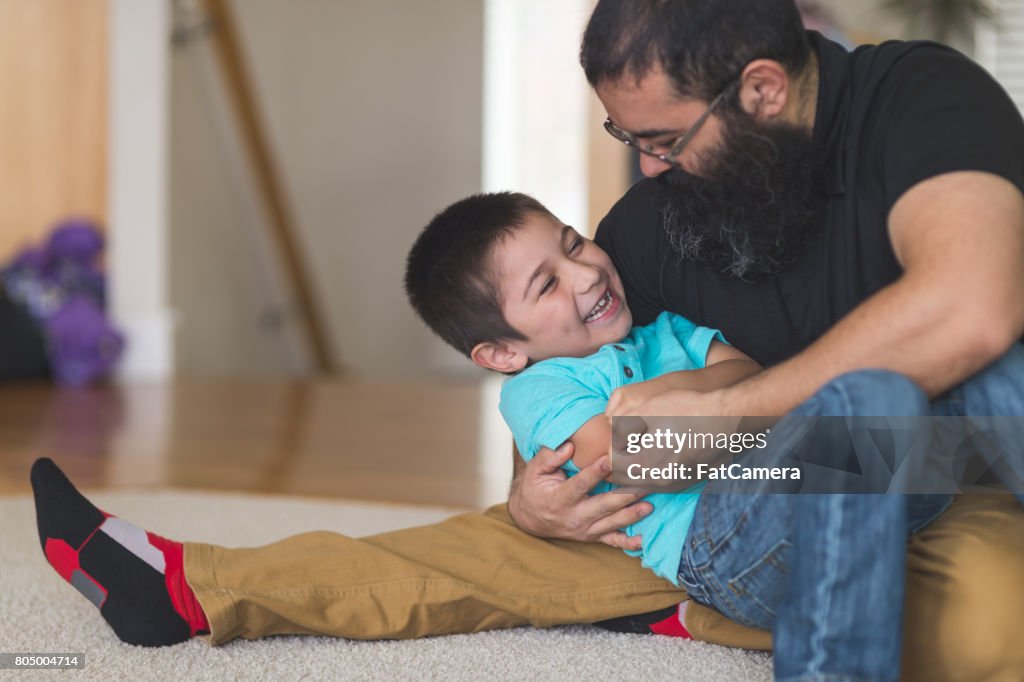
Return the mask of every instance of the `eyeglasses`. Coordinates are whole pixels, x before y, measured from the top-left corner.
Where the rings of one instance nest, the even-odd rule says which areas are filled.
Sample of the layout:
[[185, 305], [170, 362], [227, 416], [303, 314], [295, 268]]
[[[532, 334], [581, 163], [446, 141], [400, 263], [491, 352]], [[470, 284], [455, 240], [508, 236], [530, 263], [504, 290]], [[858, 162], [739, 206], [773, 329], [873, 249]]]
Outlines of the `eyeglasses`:
[[711, 102], [705, 111], [690, 128], [686, 133], [673, 140], [667, 145], [670, 150], [666, 153], [656, 152], [653, 145], [641, 143], [634, 134], [620, 128], [608, 117], [604, 123], [604, 128], [614, 137], [628, 146], [633, 147], [641, 153], [655, 158], [662, 162], [677, 168], [681, 168], [681, 164], [676, 160], [688, 143], [692, 140], [726, 95], [730, 88], [726, 86]]

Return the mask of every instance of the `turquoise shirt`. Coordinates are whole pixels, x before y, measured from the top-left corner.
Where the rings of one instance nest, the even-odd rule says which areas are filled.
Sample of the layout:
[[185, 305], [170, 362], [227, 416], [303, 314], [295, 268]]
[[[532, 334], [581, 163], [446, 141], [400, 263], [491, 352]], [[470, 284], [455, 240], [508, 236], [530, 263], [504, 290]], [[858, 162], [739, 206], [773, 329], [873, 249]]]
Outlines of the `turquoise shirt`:
[[[520, 453], [529, 462], [541, 447], [555, 448], [567, 440], [590, 419], [603, 413], [612, 392], [619, 387], [656, 377], [667, 372], [704, 368], [711, 341], [724, 339], [717, 330], [700, 327], [673, 313], [663, 312], [652, 324], [635, 328], [620, 342], [603, 346], [593, 355], [583, 358], [554, 358], [537, 363], [503, 382], [499, 408], [511, 430]], [[655, 493], [644, 498], [655, 506], [651, 514], [626, 528], [627, 535], [643, 535], [643, 549], [626, 553], [642, 557], [642, 565], [678, 585], [678, 568], [683, 546], [704, 483], [680, 493]], [[596, 494], [618, 488], [614, 484], [602, 482], [590, 494]], [[570, 460], [563, 468], [570, 477], [579, 471]]]

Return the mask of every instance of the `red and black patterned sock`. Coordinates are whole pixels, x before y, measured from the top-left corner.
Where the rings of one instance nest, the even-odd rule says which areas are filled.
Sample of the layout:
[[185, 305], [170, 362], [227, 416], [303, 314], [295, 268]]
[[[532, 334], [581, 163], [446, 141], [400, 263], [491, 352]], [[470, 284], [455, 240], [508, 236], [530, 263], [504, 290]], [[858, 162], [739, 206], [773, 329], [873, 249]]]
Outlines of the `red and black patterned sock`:
[[657, 611], [647, 613], [621, 617], [598, 622], [593, 624], [603, 629], [615, 632], [642, 634], [656, 634], [687, 639], [693, 638], [683, 624], [687, 600], [680, 604]]
[[35, 462], [31, 471], [40, 540], [46, 558], [58, 573], [96, 606], [121, 640], [140, 646], [165, 646], [185, 641], [194, 636], [209, 631], [209, 624], [184, 575], [182, 545], [141, 529], [98, 509], [79, 493], [52, 460], [43, 457]]

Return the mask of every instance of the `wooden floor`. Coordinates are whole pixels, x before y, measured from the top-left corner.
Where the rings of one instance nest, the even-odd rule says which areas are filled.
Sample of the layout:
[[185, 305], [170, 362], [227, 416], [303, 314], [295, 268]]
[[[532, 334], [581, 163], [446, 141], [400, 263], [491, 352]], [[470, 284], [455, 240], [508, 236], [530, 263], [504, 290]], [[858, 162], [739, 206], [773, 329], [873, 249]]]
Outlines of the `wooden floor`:
[[507, 483], [511, 446], [484, 448], [481, 437], [481, 384], [468, 382], [418, 383], [355, 381], [318, 382], [279, 380], [179, 380], [169, 384], [60, 390], [44, 385], [0, 386], [0, 493], [29, 492], [28, 471], [36, 456], [52, 456], [78, 486], [94, 489], [175, 487], [308, 495], [475, 507], [491, 503]]

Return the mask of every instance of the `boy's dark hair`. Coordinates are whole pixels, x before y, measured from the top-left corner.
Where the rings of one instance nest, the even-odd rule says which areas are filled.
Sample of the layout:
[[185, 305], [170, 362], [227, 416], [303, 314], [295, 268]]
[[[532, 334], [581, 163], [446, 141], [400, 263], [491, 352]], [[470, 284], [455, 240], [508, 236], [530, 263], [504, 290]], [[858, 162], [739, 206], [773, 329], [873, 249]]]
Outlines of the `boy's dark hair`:
[[[582, 40], [580, 60], [591, 86], [631, 76], [638, 82], [653, 69], [660, 66], [671, 80], [678, 94], [710, 101], [738, 78], [747, 64], [758, 58], [774, 59], [792, 74], [804, 69], [812, 52], [795, 0], [600, 0], [592, 14]], [[739, 103], [734, 95], [726, 98], [726, 105], [735, 108]]]
[[525, 340], [525, 336], [507, 322], [502, 311], [500, 295], [490, 270], [490, 256], [495, 246], [522, 225], [530, 213], [552, 215], [544, 206], [531, 197], [520, 193], [503, 192], [474, 195], [454, 203], [435, 216], [418, 237], [408, 255], [405, 278], [405, 291], [414, 310], [438, 336], [468, 357], [478, 343], [508, 340]]

